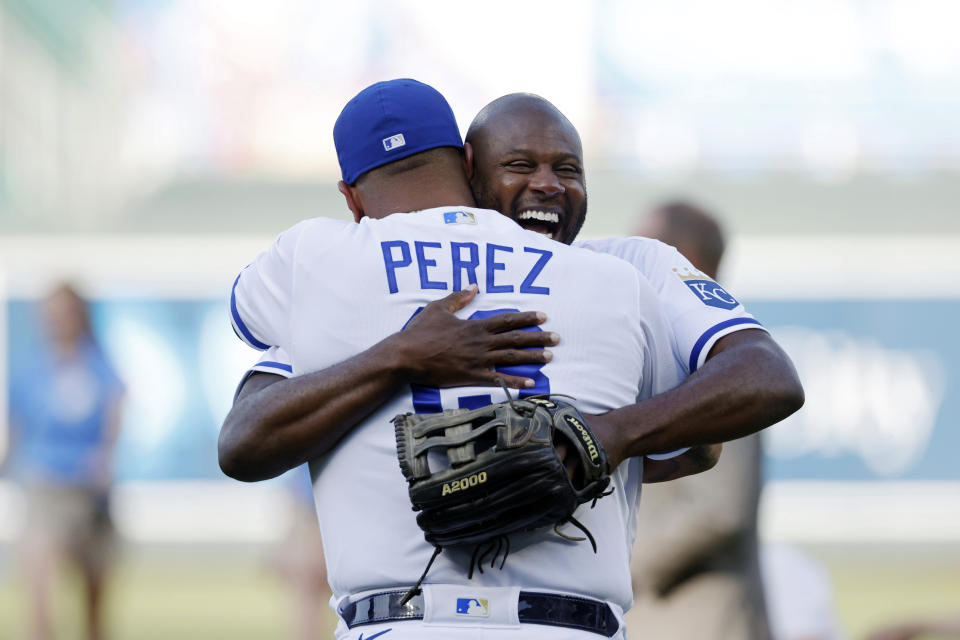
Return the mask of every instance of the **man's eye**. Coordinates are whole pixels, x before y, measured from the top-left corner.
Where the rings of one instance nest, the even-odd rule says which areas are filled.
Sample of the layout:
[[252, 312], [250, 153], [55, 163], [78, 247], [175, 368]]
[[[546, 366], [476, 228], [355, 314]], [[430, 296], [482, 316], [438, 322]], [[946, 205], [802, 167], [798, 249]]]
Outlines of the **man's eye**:
[[519, 169], [528, 169], [533, 166], [530, 162], [519, 160], [514, 160], [516, 161], [511, 161], [505, 164], [508, 168]]
[[579, 167], [574, 165], [564, 165], [557, 167], [557, 171], [562, 173], [580, 175], [581, 171]]

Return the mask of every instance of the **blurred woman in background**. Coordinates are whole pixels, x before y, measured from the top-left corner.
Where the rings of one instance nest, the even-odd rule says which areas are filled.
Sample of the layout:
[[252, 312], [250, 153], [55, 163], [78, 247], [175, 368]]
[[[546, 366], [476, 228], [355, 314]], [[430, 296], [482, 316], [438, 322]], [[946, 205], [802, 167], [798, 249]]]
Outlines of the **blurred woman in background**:
[[58, 566], [64, 558], [75, 562], [83, 577], [87, 637], [91, 640], [103, 639], [102, 597], [113, 534], [108, 511], [113, 449], [119, 430], [123, 386], [92, 333], [88, 306], [72, 286], [61, 283], [44, 300], [41, 307], [43, 332], [35, 354], [12, 377], [11, 410], [14, 441], [13, 470], [23, 487], [28, 507], [22, 550], [30, 607], [30, 637], [40, 640], [52, 638], [54, 628], [51, 601]]

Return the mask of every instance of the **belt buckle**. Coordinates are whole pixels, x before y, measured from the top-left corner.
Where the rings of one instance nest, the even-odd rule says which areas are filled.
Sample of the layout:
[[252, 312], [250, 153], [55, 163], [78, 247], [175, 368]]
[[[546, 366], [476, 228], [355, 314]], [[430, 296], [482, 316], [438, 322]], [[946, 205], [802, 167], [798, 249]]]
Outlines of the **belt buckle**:
[[414, 596], [403, 605], [399, 604], [407, 592], [404, 590], [392, 590], [370, 594], [338, 607], [338, 613], [348, 628], [369, 624], [391, 621], [413, 620], [422, 619], [424, 614], [424, 601], [422, 593]]

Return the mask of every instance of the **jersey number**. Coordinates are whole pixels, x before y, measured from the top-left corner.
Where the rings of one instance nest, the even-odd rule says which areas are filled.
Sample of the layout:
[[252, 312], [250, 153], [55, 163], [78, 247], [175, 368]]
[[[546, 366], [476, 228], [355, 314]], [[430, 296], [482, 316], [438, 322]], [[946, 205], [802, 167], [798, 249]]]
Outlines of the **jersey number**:
[[[550, 393], [549, 379], [542, 372], [543, 363], [497, 367], [496, 371], [509, 375], [526, 377], [534, 380], [535, 384], [531, 388], [519, 390], [517, 395], [521, 398], [533, 395]], [[415, 384], [411, 384], [414, 411], [418, 414], [438, 413], [443, 411], [441, 393], [439, 388]], [[490, 394], [458, 396], [458, 408], [474, 409], [490, 405], [493, 401]], [[482, 319], [508, 312], [517, 312], [517, 309], [476, 310], [468, 319]], [[523, 329], [530, 331], [542, 331], [537, 325]], [[421, 311], [422, 307], [412, 315], [408, 323]]]

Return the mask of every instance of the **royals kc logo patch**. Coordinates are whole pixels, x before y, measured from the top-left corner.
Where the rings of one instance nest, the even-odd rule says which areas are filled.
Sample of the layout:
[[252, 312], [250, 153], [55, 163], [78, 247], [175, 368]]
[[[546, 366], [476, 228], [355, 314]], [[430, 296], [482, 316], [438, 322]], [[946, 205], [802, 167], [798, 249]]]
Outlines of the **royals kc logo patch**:
[[740, 303], [719, 284], [702, 273], [687, 270], [681, 271], [674, 269], [674, 271], [689, 289], [704, 305], [727, 310], [733, 310]]

